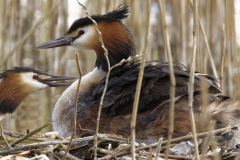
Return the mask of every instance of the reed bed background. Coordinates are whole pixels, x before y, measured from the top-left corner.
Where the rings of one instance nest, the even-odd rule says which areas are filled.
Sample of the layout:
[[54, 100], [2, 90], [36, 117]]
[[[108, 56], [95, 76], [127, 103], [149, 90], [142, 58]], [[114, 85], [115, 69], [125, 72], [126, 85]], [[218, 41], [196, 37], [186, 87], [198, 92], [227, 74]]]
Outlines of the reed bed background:
[[[80, 56], [82, 70], [84, 75], [93, 69], [95, 61], [95, 55], [93, 51], [80, 51], [70, 47], [66, 47], [44, 50], [36, 50], [35, 46], [47, 41], [64, 35], [73, 21], [77, 18], [85, 17], [82, 7], [75, 1], [69, 1], [63, 0], [59, 1], [47, 0], [9, 0], [7, 1], [0, 1], [0, 19], [1, 23], [0, 28], [0, 40], [1, 48], [0, 57], [0, 70], [10, 69], [14, 66], [27, 66], [37, 68], [41, 70], [55, 75], [78, 76], [78, 72], [74, 53], [78, 52]], [[205, 34], [203, 35], [199, 25], [198, 36], [199, 34], [196, 62], [196, 71], [214, 75], [221, 79], [223, 94], [230, 96], [236, 99], [240, 99], [240, 56], [238, 53], [240, 48], [237, 42], [236, 24], [240, 19], [235, 19], [236, 14], [240, 6], [236, 7], [240, 0], [199, 0], [198, 11], [199, 15]], [[165, 11], [171, 46], [173, 61], [182, 63], [189, 68], [192, 60], [192, 54], [193, 12], [189, 0], [165, 0]], [[65, 88], [51, 88], [31, 95], [25, 99], [15, 113], [7, 116], [2, 123], [5, 130], [14, 131], [25, 133], [27, 129], [31, 130], [35, 129], [51, 120], [51, 113], [55, 103]], [[130, 29], [133, 33], [136, 41], [138, 54], [142, 54], [145, 44], [145, 39], [147, 8], [147, 1], [121, 0], [112, 1], [110, 0], [90, 0], [86, 1], [82, 0], [81, 2], [85, 4], [90, 14], [102, 14], [113, 10], [121, 4], [129, 5], [131, 12], [128, 17], [124, 22]], [[156, 60], [167, 61], [167, 53], [163, 38], [161, 19], [158, 0], [151, 0], [151, 17], [150, 21], [151, 27], [150, 40], [147, 60]], [[209, 47], [208, 51], [203, 37], [206, 36]], [[223, 75], [221, 78], [221, 65], [223, 68]], [[223, 34], [225, 38], [223, 43], [221, 43]], [[44, 130], [50, 131], [51, 127]], [[212, 57], [208, 55], [210, 50]], [[214, 74], [214, 66], [217, 70]], [[221, 63], [224, 59], [224, 64]]]

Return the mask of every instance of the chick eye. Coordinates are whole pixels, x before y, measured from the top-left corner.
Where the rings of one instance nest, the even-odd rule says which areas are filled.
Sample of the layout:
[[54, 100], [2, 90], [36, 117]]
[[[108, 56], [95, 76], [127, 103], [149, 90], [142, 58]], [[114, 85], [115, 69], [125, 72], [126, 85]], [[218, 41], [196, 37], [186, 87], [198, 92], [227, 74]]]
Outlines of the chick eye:
[[84, 34], [86, 32], [83, 30], [79, 30], [78, 36], [80, 36]]
[[39, 79], [40, 78], [36, 75], [34, 75], [31, 77], [35, 80]]

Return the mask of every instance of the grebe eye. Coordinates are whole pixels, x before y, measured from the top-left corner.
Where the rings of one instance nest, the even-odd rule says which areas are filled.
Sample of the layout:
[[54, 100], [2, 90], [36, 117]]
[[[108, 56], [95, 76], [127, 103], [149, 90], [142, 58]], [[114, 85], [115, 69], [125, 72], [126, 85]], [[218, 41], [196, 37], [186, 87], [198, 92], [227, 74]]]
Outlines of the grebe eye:
[[35, 80], [39, 79], [40, 78], [36, 75], [34, 75], [31, 77]]
[[80, 30], [78, 34], [80, 36], [84, 34], [86, 32], [84, 30]]

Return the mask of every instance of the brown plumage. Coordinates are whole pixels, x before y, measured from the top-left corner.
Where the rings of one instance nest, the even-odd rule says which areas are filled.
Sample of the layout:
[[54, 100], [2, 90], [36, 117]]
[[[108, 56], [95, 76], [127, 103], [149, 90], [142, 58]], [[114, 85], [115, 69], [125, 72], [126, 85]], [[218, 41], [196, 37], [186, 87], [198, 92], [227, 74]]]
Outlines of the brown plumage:
[[[93, 71], [82, 77], [79, 96], [77, 118], [77, 136], [91, 135], [94, 134], [95, 127], [100, 99], [103, 91], [107, 69], [106, 61], [98, 39], [98, 35], [95, 30], [95, 25], [86, 17], [75, 21], [64, 36], [55, 40], [50, 41], [39, 46], [36, 48], [50, 48], [69, 45], [81, 49], [91, 49], [95, 51], [97, 56], [96, 67]], [[168, 63], [164, 63], [157, 61], [150, 61], [145, 64], [145, 69], [138, 110], [136, 129], [137, 141], [148, 143], [156, 142], [159, 137], [167, 137], [168, 130], [170, 85]], [[136, 57], [111, 71], [107, 91], [104, 100], [100, 123], [100, 133], [120, 134], [127, 138], [130, 134], [130, 124], [132, 108], [137, 80], [140, 66], [140, 58]], [[216, 128], [224, 127], [229, 125], [234, 126], [239, 126], [240, 110], [239, 102], [224, 96], [220, 96], [221, 92], [219, 87], [218, 80], [211, 76], [205, 74], [195, 73], [193, 105], [197, 131], [200, 132], [207, 131], [210, 119], [216, 120]], [[126, 59], [130, 56], [136, 55], [135, 42], [131, 33], [121, 20], [127, 17], [128, 7], [124, 6], [120, 6], [119, 8], [105, 15], [91, 16], [97, 22], [99, 28], [102, 33], [104, 43], [109, 53], [109, 59], [111, 66], [115, 65], [122, 59]], [[174, 73], [176, 80], [176, 87], [174, 129], [173, 137], [183, 136], [191, 132], [191, 129], [188, 106], [188, 94], [189, 72], [182, 64], [174, 64]], [[62, 95], [55, 106], [52, 117], [54, 130], [58, 131], [62, 136], [66, 137], [72, 134], [73, 111], [77, 82], [76, 80]], [[238, 131], [229, 144], [232, 146], [240, 142]], [[203, 101], [202, 96], [207, 105], [203, 106]]]

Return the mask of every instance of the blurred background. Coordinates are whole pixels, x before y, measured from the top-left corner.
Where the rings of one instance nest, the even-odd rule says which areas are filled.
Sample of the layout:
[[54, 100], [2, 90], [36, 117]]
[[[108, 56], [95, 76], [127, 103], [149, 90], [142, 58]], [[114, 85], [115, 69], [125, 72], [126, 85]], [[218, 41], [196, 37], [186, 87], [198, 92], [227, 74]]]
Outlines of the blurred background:
[[[6, 1], [0, 0], [0, 46], [0, 71], [11, 68], [14, 66], [25, 66], [37, 68], [50, 74], [72, 76], [78, 76], [76, 62], [74, 53], [78, 52], [80, 56], [81, 65], [84, 75], [92, 70], [95, 62], [95, 55], [93, 51], [80, 51], [70, 47], [66, 47], [44, 50], [36, 50], [35, 46], [47, 41], [57, 38], [64, 35], [72, 23], [78, 18], [87, 16], [83, 12], [83, 8], [78, 4], [76, 0], [61, 0], [57, 1], [51, 0], [10, 0]], [[199, 22], [198, 31], [198, 43], [196, 65], [196, 70], [202, 73], [207, 73], [217, 76], [222, 81], [223, 94], [224, 94], [240, 100], [240, 56], [239, 52], [240, 48], [240, 0], [199, 0], [198, 9], [199, 19], [202, 25], [202, 30]], [[191, 0], [165, 0], [165, 12], [171, 45], [173, 60], [185, 64], [189, 69], [192, 59], [192, 53], [193, 13], [191, 5]], [[46, 123], [51, 121], [51, 113], [55, 103], [65, 88], [50, 88], [31, 95], [25, 99], [15, 113], [7, 116], [3, 121], [3, 128], [6, 130], [26, 133], [27, 128], [31, 131]], [[146, 1], [128, 0], [80, 0], [87, 8], [90, 14], [102, 14], [113, 10], [121, 4], [129, 5], [131, 12], [128, 18], [123, 21], [130, 29], [133, 33], [137, 44], [137, 53], [142, 54], [145, 44], [146, 18], [147, 12]], [[150, 21], [151, 29], [150, 45], [148, 53], [148, 60], [156, 60], [167, 61], [167, 55], [163, 40], [161, 17], [159, 7], [159, 0], [152, 0], [151, 5], [151, 17]], [[44, 131], [50, 131], [52, 127], [48, 127]], [[223, 66], [223, 73], [221, 78], [221, 66]], [[204, 38], [209, 46], [207, 50]], [[224, 43], [222, 43], [222, 35], [224, 35]]]

